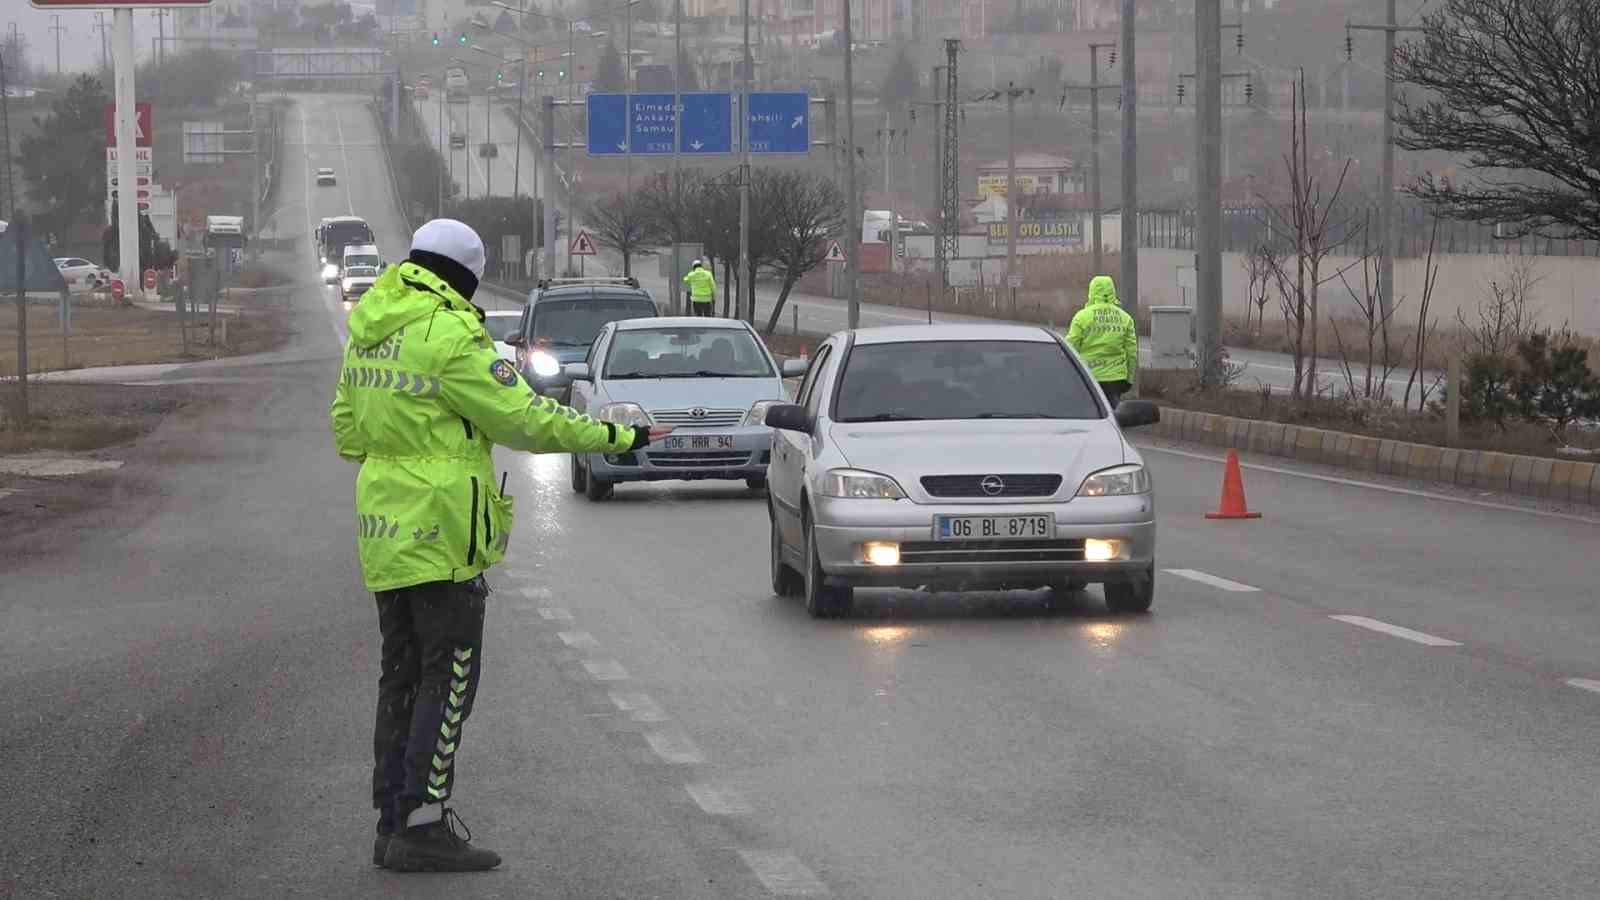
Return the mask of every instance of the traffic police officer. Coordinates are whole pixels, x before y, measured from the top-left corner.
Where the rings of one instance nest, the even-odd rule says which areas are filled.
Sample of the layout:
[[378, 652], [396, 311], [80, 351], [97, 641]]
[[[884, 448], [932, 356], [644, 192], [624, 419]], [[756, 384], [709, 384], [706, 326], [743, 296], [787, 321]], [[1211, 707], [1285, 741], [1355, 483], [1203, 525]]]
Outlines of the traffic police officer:
[[712, 273], [704, 267], [700, 259], [695, 259], [692, 263], [690, 271], [682, 279], [690, 294], [692, 314], [701, 317], [711, 317], [714, 312], [714, 298], [716, 285]]
[[356, 486], [358, 548], [365, 584], [376, 595], [382, 651], [374, 742], [373, 801], [380, 814], [373, 863], [400, 871], [493, 869], [501, 861], [496, 853], [471, 846], [458, 817], [443, 806], [451, 792], [462, 729], [471, 709], [481, 669], [486, 587], [482, 573], [505, 556], [513, 523], [512, 501], [496, 488], [492, 449], [496, 443], [516, 450], [624, 453], [641, 447], [670, 428], [635, 429], [591, 419], [534, 393], [511, 365], [500, 357], [482, 324], [484, 313], [470, 302], [485, 268], [485, 252], [478, 234], [460, 222], [439, 218], [417, 229], [407, 261], [387, 268], [348, 318], [350, 335], [330, 415], [339, 456], [362, 464]]
[[1086, 305], [1074, 315], [1066, 336], [1067, 343], [1090, 365], [1092, 375], [1100, 385], [1112, 407], [1116, 406], [1124, 393], [1131, 389], [1138, 367], [1137, 333], [1134, 319], [1122, 308], [1111, 276], [1099, 275], [1090, 280]]

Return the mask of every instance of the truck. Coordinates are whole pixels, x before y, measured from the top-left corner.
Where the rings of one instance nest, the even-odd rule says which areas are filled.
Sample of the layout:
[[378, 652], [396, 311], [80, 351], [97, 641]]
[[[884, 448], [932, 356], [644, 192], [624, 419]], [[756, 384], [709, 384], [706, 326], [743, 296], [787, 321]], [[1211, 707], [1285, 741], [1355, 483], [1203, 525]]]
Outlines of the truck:
[[464, 67], [452, 66], [445, 71], [445, 90], [447, 102], [467, 102], [469, 98], [470, 83]]
[[371, 228], [365, 220], [355, 216], [341, 216], [322, 219], [315, 233], [324, 284], [338, 284], [342, 273], [344, 250], [347, 246], [375, 244], [375, 239]]

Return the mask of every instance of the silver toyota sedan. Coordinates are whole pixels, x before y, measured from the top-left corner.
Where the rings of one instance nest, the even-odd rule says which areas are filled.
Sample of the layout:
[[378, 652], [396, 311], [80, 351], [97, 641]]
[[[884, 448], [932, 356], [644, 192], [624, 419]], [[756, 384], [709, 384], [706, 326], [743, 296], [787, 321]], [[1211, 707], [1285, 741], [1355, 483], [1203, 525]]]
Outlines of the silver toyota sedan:
[[773, 440], [764, 419], [768, 408], [786, 400], [783, 378], [800, 375], [805, 365], [799, 361], [776, 362], [751, 326], [735, 319], [654, 317], [618, 320], [605, 325], [595, 339], [587, 362], [565, 365], [563, 373], [572, 383], [572, 407], [603, 421], [638, 427], [673, 425], [674, 433], [638, 452], [574, 454], [572, 461], [572, 489], [597, 501], [609, 498], [618, 482], [723, 479], [744, 480], [751, 489], [763, 489]]
[[1052, 602], [1090, 583], [1100, 583], [1111, 611], [1144, 612], [1152, 605], [1154, 584], [1155, 509], [1150, 476], [1138, 452], [1123, 439], [1122, 428], [1158, 422], [1159, 408], [1145, 401], [1124, 401], [1114, 412], [1082, 362], [1054, 333], [1030, 326], [964, 324], [859, 329], [835, 334], [818, 348], [793, 403], [773, 406], [765, 417], [775, 434], [768, 476], [772, 586], [780, 596], [802, 594], [811, 616], [846, 615], [858, 586], [963, 590], [1052, 588]]

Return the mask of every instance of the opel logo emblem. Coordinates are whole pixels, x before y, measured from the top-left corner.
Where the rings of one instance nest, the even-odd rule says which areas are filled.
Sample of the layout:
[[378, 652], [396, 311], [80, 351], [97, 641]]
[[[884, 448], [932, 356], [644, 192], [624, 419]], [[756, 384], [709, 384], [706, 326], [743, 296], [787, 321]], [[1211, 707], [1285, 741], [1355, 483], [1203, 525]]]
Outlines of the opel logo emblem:
[[708, 411], [702, 407], [697, 407], [690, 410], [690, 414], [691, 418], [702, 419], [708, 416]]
[[1005, 490], [1005, 482], [1000, 476], [994, 475], [988, 475], [981, 480], [980, 486], [985, 493], [990, 496], [998, 496]]

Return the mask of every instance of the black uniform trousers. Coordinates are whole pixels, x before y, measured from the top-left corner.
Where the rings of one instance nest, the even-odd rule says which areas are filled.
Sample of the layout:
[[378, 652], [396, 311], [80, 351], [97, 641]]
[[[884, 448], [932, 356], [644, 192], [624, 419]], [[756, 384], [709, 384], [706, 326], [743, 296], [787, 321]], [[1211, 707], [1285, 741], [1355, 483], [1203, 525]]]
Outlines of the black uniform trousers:
[[1132, 386], [1128, 380], [1123, 379], [1107, 382], [1098, 382], [1113, 410], [1117, 407], [1122, 397]]
[[487, 585], [481, 575], [466, 582], [433, 582], [376, 594], [382, 643], [382, 668], [379, 683], [374, 739], [373, 805], [380, 813], [379, 834], [403, 831], [408, 814], [425, 803], [442, 803], [450, 794], [462, 728], [472, 708], [480, 674]]

